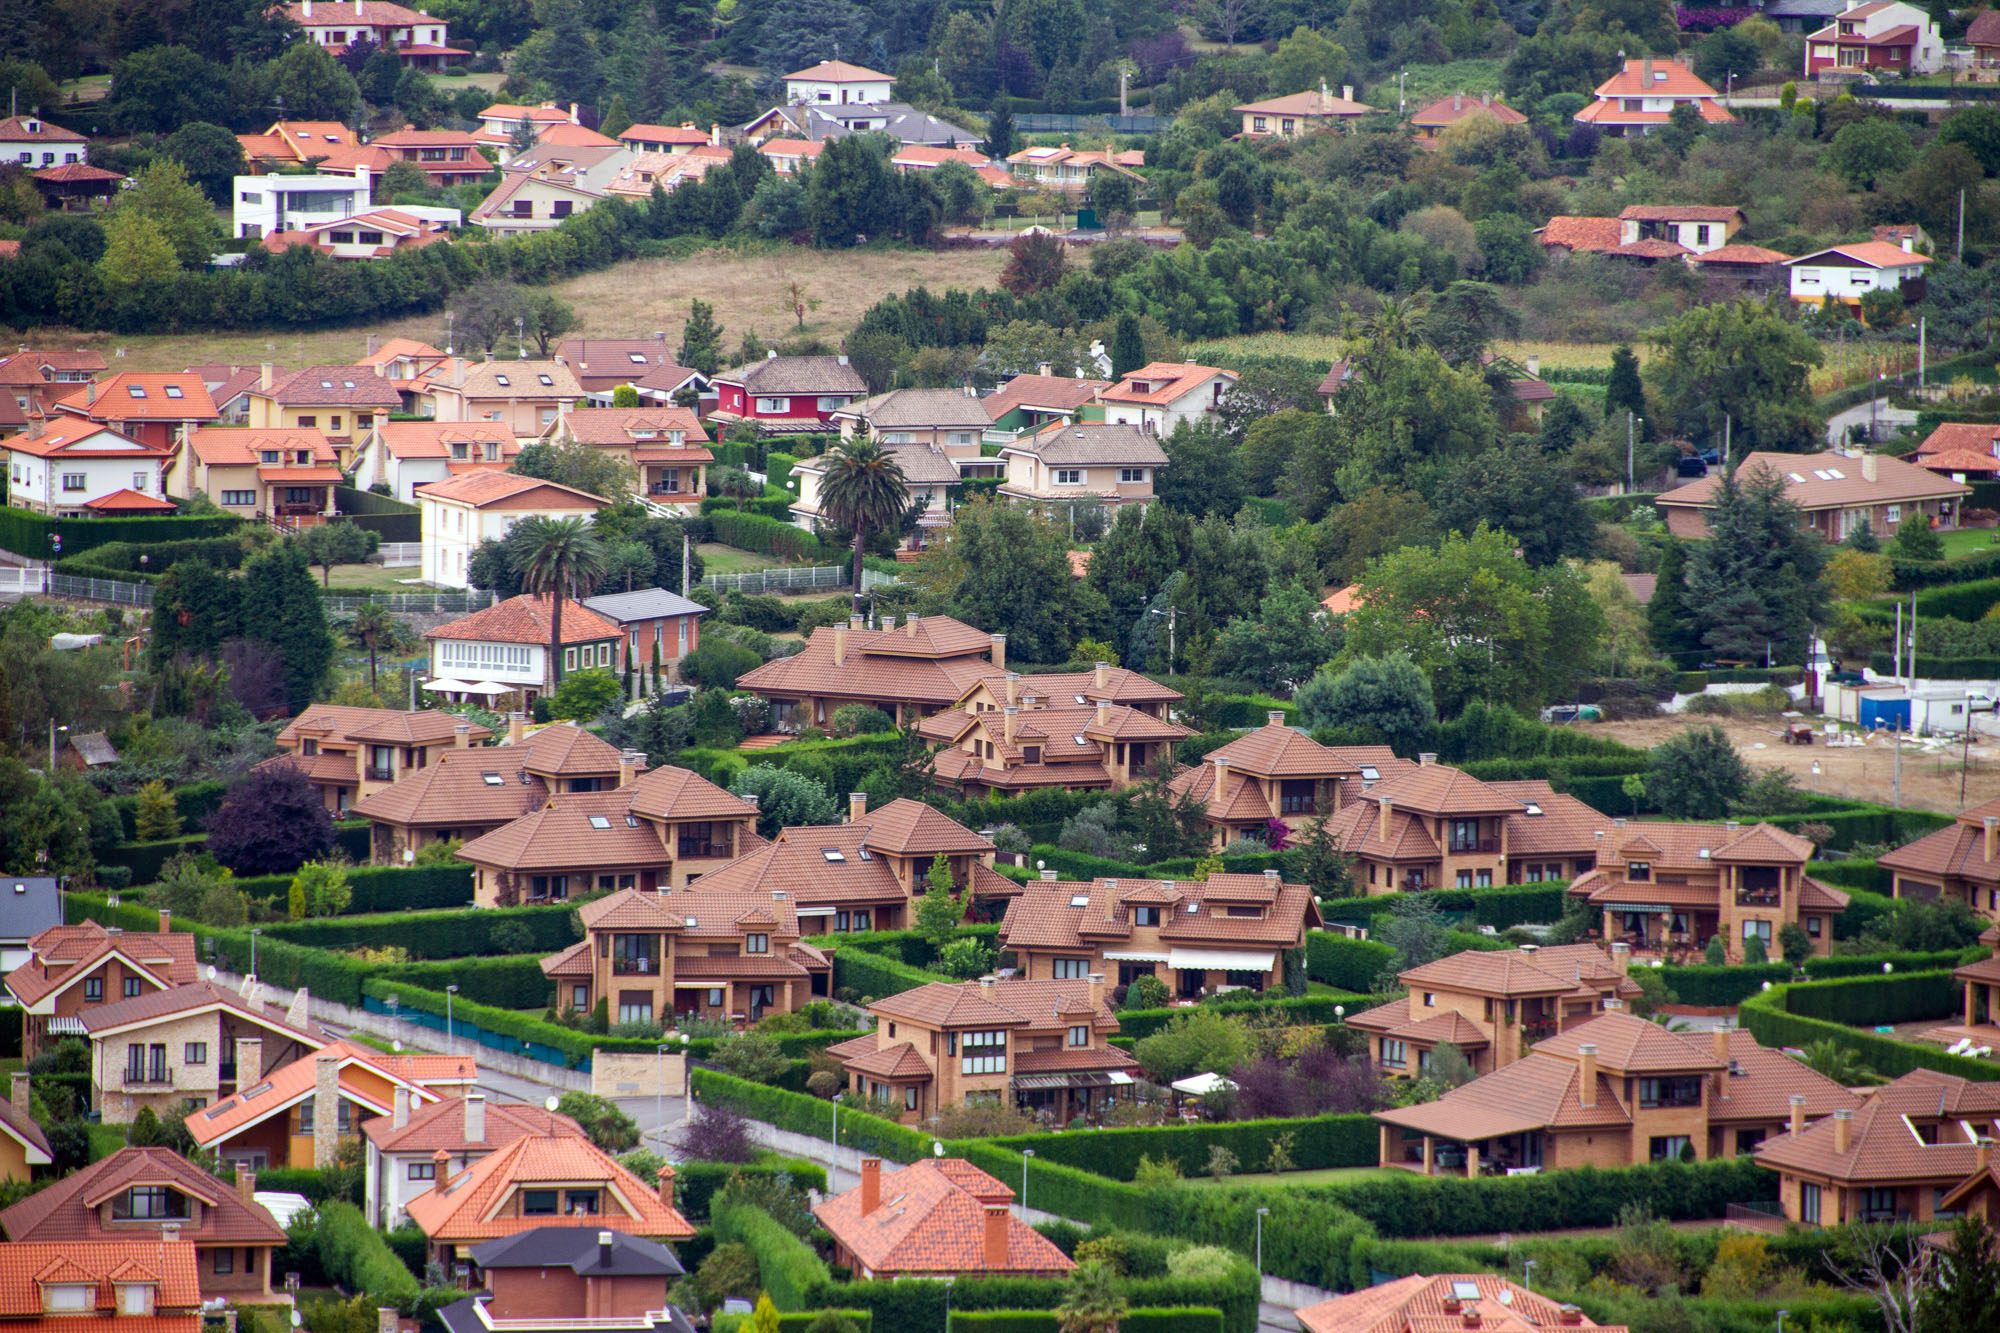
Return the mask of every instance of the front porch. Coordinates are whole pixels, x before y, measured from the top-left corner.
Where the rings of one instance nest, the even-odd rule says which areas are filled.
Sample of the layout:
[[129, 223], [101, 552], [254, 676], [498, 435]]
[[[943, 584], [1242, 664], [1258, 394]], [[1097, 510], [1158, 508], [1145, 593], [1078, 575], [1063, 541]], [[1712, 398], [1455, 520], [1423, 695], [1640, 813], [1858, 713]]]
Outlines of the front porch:
[[1413, 1171], [1422, 1175], [1470, 1178], [1540, 1174], [1547, 1154], [1546, 1137], [1541, 1131], [1526, 1131], [1477, 1140], [1459, 1140], [1384, 1124], [1381, 1128], [1380, 1165]]
[[[1634, 959], [1656, 957], [1675, 964], [1700, 961], [1709, 941], [1720, 933], [1719, 911], [1677, 907], [1647, 905], [1639, 907], [1621, 905], [1606, 908], [1604, 912], [1604, 939], [1630, 946]], [[1731, 943], [1725, 938], [1725, 949]]]
[[658, 503], [698, 505], [705, 494], [705, 468], [700, 465], [670, 465], [641, 461], [639, 468], [644, 497]]
[[1123, 1071], [1081, 1071], [1077, 1072], [1016, 1074], [1010, 1082], [1017, 1105], [1043, 1123], [1056, 1128], [1063, 1128], [1080, 1119], [1097, 1124], [1123, 1091], [1128, 1096], [1137, 1088], [1134, 1076]]

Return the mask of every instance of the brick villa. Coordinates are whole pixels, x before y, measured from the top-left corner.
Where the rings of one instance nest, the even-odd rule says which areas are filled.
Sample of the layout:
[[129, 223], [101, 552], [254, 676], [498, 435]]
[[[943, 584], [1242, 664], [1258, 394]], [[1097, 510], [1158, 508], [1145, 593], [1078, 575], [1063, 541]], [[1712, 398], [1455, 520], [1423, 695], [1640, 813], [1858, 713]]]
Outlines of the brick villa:
[[860, 704], [887, 712], [901, 725], [953, 707], [977, 681], [1005, 671], [1005, 635], [986, 633], [947, 616], [910, 616], [900, 628], [863, 629], [857, 616], [848, 624], [814, 629], [800, 653], [763, 664], [739, 678], [738, 688], [766, 699], [772, 706], [774, 728], [782, 732], [827, 726], [833, 711], [844, 704]]

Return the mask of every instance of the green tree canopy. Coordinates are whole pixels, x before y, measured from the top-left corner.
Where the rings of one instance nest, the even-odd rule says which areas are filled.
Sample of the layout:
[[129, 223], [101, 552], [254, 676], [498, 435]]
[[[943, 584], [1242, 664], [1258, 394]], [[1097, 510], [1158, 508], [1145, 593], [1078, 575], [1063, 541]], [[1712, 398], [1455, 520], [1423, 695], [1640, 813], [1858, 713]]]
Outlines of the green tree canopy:
[[1395, 652], [1383, 657], [1358, 657], [1323, 667], [1296, 697], [1300, 721], [1312, 730], [1324, 727], [1352, 728], [1377, 734], [1400, 753], [1413, 753], [1428, 739], [1436, 722], [1436, 711], [1429, 680], [1406, 652]]
[[1647, 796], [1664, 814], [1677, 819], [1712, 820], [1722, 818], [1750, 780], [1748, 768], [1718, 726], [1689, 727], [1649, 750], [1645, 778]]
[[1814, 405], [1808, 375], [1822, 359], [1818, 345], [1789, 318], [1782, 298], [1762, 303], [1746, 298], [1698, 307], [1666, 323], [1651, 337], [1656, 353], [1645, 374], [1666, 416], [1665, 426], [1700, 442], [1721, 445], [1726, 417], [1732, 421], [1733, 449], [1802, 452], [1817, 448], [1823, 438], [1823, 420]]

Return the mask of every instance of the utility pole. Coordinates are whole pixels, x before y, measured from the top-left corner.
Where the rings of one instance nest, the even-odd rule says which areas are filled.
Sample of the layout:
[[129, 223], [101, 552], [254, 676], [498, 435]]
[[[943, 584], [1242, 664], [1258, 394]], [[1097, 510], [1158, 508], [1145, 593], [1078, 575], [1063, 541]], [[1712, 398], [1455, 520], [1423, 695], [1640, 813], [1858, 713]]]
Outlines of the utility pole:
[[1973, 709], [1972, 694], [1968, 691], [1966, 698], [1964, 714], [1964, 732], [1962, 754], [1960, 804], [1962, 811], [1966, 800], [1966, 778], [1969, 767], [1969, 750]]
[[1901, 734], [1902, 730], [1902, 719], [1900, 713], [1896, 719], [1896, 725], [1894, 733], [1894, 758], [1892, 784], [1892, 805], [1900, 809]]
[[1728, 469], [1731, 453], [1733, 417], [1725, 413], [1725, 444], [1721, 462], [1726, 475]]
[[1955, 260], [1962, 263], [1963, 253], [1964, 210], [1965, 191], [1962, 187], [1958, 194], [1958, 199]]
[[1903, 644], [1902, 603], [1900, 598], [1895, 605], [1896, 617], [1895, 636], [1892, 663], [1892, 669], [1895, 677], [1899, 683], [1903, 678], [1902, 654]]
[[1636, 489], [1634, 478], [1634, 451], [1635, 415], [1628, 407], [1627, 456], [1627, 494], [1633, 493]]
[[1918, 388], [1924, 388], [1926, 381], [1926, 321], [1924, 316], [1920, 314], [1919, 323], [1919, 362], [1918, 371], [1919, 377]]
[[681, 593], [684, 599], [688, 596], [690, 591], [690, 542], [688, 534], [684, 526], [683, 535]]
[[1910, 597], [1909, 628], [1909, 639], [1907, 659], [1908, 680], [1907, 688], [1913, 692], [1916, 678], [1917, 623], [1916, 594], [1913, 590]]

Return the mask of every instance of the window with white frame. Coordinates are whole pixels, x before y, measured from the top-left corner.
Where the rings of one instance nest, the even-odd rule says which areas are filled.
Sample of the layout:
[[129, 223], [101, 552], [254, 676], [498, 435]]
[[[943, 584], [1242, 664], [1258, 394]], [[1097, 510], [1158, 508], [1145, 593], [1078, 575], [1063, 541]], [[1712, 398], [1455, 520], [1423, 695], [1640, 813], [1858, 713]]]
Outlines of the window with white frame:
[[476, 672], [525, 672], [531, 668], [533, 648], [523, 645], [458, 641], [440, 641], [437, 646], [439, 670], [448, 674], [455, 671]]
[[62, 478], [62, 489], [66, 492], [87, 490], [87, 479], [85, 473], [63, 473]]
[[961, 1059], [961, 1073], [966, 1075], [1006, 1073], [1006, 1032], [1002, 1030], [988, 1031], [970, 1031], [963, 1033], [960, 1039]]
[[564, 650], [564, 657], [563, 670], [568, 671], [575, 670], [577, 666], [577, 648], [571, 647]]
[[1053, 484], [1061, 486], [1080, 486], [1084, 484], [1085, 472], [1080, 469], [1063, 469], [1059, 468], [1053, 470]]
[[255, 504], [255, 490], [222, 490], [218, 503], [226, 507], [249, 507]]
[[758, 397], [755, 401], [755, 411], [760, 414], [781, 414], [789, 411], [790, 399], [782, 397]]
[[1120, 469], [1119, 479], [1121, 483], [1143, 483], [1147, 478], [1147, 471], [1143, 468], [1129, 467]]
[[1053, 975], [1055, 979], [1082, 979], [1088, 976], [1089, 960], [1082, 958], [1055, 958], [1053, 962]]

